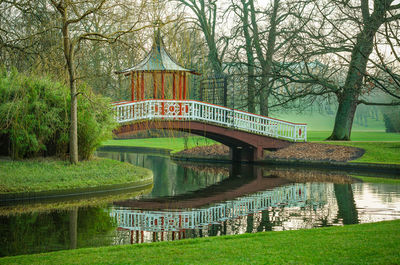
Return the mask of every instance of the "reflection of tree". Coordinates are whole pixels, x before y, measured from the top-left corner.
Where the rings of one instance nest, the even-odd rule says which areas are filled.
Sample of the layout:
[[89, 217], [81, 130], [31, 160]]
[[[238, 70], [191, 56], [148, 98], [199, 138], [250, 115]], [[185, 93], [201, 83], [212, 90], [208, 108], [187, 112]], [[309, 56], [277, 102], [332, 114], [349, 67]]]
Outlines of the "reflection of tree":
[[267, 209], [265, 210], [263, 210], [261, 214], [261, 220], [259, 226], [257, 228], [257, 232], [268, 231], [272, 231], [273, 224], [271, 222], [269, 216], [269, 210]]
[[338, 212], [337, 219], [341, 219], [343, 220], [343, 224], [355, 224], [359, 222], [358, 217], [358, 213], [355, 204], [352, 188], [350, 184], [334, 184], [334, 190], [338, 206]]
[[69, 249], [76, 249], [77, 245], [77, 230], [78, 224], [77, 226], [78, 214], [78, 208], [75, 208], [71, 210], [69, 214], [69, 227], [70, 245]]
[[248, 215], [247, 218], [247, 224], [246, 233], [251, 233], [253, 232], [254, 222], [254, 214], [252, 213]]
[[221, 224], [213, 224], [210, 226], [209, 227], [208, 235], [211, 236], [215, 236], [217, 235], [219, 230], [221, 230]]
[[71, 248], [93, 246], [107, 245], [111, 244], [111, 237], [104, 236], [114, 231], [114, 222], [108, 213], [101, 208], [90, 208], [80, 209], [74, 208], [73, 210], [59, 211], [55, 211], [48, 213], [42, 213], [24, 214], [5, 217], [0, 217], [0, 252], [0, 256], [36, 253], [48, 251], [53, 251]]

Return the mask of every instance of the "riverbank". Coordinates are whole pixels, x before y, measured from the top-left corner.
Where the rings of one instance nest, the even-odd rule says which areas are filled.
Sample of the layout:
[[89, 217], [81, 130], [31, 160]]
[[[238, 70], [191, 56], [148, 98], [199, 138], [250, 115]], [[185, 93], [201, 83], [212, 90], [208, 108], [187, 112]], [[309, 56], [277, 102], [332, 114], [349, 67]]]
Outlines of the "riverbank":
[[398, 247], [400, 243], [400, 220], [384, 222], [313, 229], [275, 232], [268, 232], [230, 236], [211, 237], [159, 243], [91, 248], [0, 258], [0, 264], [251, 264], [345, 264], [400, 264], [400, 255]]
[[0, 161], [0, 197], [11, 194], [15, 195], [29, 193], [37, 193], [44, 192], [49, 193], [53, 192], [55, 193], [67, 190], [84, 189], [88, 189], [100, 187], [108, 187], [116, 185], [128, 185], [148, 183], [152, 182], [153, 176], [150, 170], [138, 167], [131, 164], [109, 159], [95, 158], [89, 161], [82, 161], [75, 165], [71, 165], [69, 162], [55, 159], [44, 159], [17, 161], [5, 160]]

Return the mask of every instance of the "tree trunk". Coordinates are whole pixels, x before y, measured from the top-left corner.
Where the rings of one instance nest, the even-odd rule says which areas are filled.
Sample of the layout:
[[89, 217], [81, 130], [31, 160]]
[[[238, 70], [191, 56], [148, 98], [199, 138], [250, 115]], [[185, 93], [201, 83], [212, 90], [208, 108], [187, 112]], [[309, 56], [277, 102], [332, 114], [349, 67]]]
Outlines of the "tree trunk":
[[255, 82], [254, 71], [254, 67], [250, 66], [249, 65], [248, 72], [248, 82], [247, 86], [248, 98], [248, 112], [253, 113], [255, 113]]
[[245, 2], [245, 0], [242, 0], [243, 10], [243, 16], [241, 17], [243, 26], [243, 30], [245, 39], [246, 46], [247, 64], [247, 71], [248, 69], [247, 77], [247, 81], [248, 103], [248, 111], [255, 114], [255, 76], [254, 65], [255, 65], [253, 53], [252, 39], [250, 35], [249, 28], [249, 14], [248, 3]]
[[70, 94], [71, 98], [70, 117], [70, 133], [69, 137], [70, 145], [70, 163], [74, 164], [78, 163], [78, 148], [77, 125], [77, 96], [75, 74], [74, 63], [74, 50], [71, 44], [67, 20], [67, 8], [64, 8], [62, 14], [63, 27], [62, 28], [63, 39], [64, 53], [67, 65], [69, 76]]
[[259, 38], [259, 34], [258, 29], [256, 18], [256, 11], [254, 5], [254, 0], [249, 1], [251, 13], [251, 22], [253, 27], [254, 45], [258, 59], [262, 68], [262, 76], [260, 90], [260, 114], [265, 116], [269, 116], [269, 103], [268, 105], [269, 96], [271, 93], [272, 85], [270, 81], [271, 76], [271, 72], [273, 60], [273, 56], [275, 51], [276, 36], [277, 20], [277, 16], [279, 5], [279, 0], [274, 0], [273, 7], [273, 11], [271, 15], [270, 22], [269, 32], [267, 42], [267, 48], [265, 58], [262, 49], [262, 44]]
[[367, 64], [373, 49], [375, 34], [384, 21], [384, 17], [385, 13], [383, 9], [377, 9], [364, 24], [365, 24], [363, 30], [357, 35], [356, 42], [352, 50], [351, 58], [349, 68], [347, 74], [345, 83], [342, 90], [338, 95], [338, 100], [339, 104], [337, 113], [336, 114], [334, 128], [329, 140], [350, 140], [352, 126], [358, 103], [357, 102], [362, 90], [364, 77], [366, 74]]
[[338, 109], [336, 113], [334, 128], [332, 134], [328, 139], [331, 140], [350, 140], [351, 136], [351, 131], [354, 118], [357, 106], [356, 99], [351, 96], [346, 96], [345, 100], [340, 101], [339, 104]]
[[75, 78], [74, 71], [75, 70], [71, 69], [70, 74], [70, 83], [71, 103], [71, 107], [70, 112], [71, 110], [70, 125], [70, 162], [74, 164], [78, 163], [78, 138], [77, 133], [78, 135], [77, 126], [77, 94]]

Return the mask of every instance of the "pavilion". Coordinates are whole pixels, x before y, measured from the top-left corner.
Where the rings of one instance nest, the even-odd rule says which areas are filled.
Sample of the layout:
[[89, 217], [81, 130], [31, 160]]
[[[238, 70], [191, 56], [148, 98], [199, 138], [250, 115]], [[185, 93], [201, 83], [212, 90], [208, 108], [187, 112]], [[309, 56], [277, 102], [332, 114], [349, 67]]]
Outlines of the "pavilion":
[[[134, 66], [114, 73], [119, 74], [123, 74], [131, 77], [131, 101], [138, 101], [148, 99], [169, 99], [186, 100], [188, 96], [188, 74], [200, 75], [200, 74], [192, 70], [185, 68], [177, 63], [166, 50], [161, 36], [159, 28], [155, 34], [154, 42], [150, 51], [144, 59]], [[153, 90], [151, 94], [151, 81]]]

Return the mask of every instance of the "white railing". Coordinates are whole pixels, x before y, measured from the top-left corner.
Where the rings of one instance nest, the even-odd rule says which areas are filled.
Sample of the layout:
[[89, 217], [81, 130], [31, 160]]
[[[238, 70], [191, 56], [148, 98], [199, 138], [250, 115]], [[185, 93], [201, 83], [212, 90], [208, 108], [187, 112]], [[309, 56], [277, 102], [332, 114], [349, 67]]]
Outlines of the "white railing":
[[115, 118], [119, 123], [123, 123], [132, 121], [151, 120], [162, 120], [169, 121], [173, 120], [194, 121], [199, 121], [253, 133], [267, 136], [295, 141], [306, 141], [307, 137], [307, 128], [306, 124], [298, 124], [284, 121], [229, 108], [193, 100], [142, 100], [144, 101], [114, 103], [113, 108], [115, 112]]
[[155, 211], [125, 210], [113, 209], [110, 215], [116, 219], [118, 227], [130, 230], [159, 232], [160, 231], [178, 231], [186, 229], [192, 229], [199, 228], [213, 224], [217, 224], [229, 219], [230, 220], [253, 213], [259, 212], [270, 207], [277, 207], [281, 206], [292, 207], [304, 207], [307, 202], [307, 193], [306, 184], [298, 184], [288, 186], [275, 188], [275, 189], [257, 193], [239, 198], [235, 200], [228, 201], [206, 208], [198, 209], [194, 209], [190, 211]]

